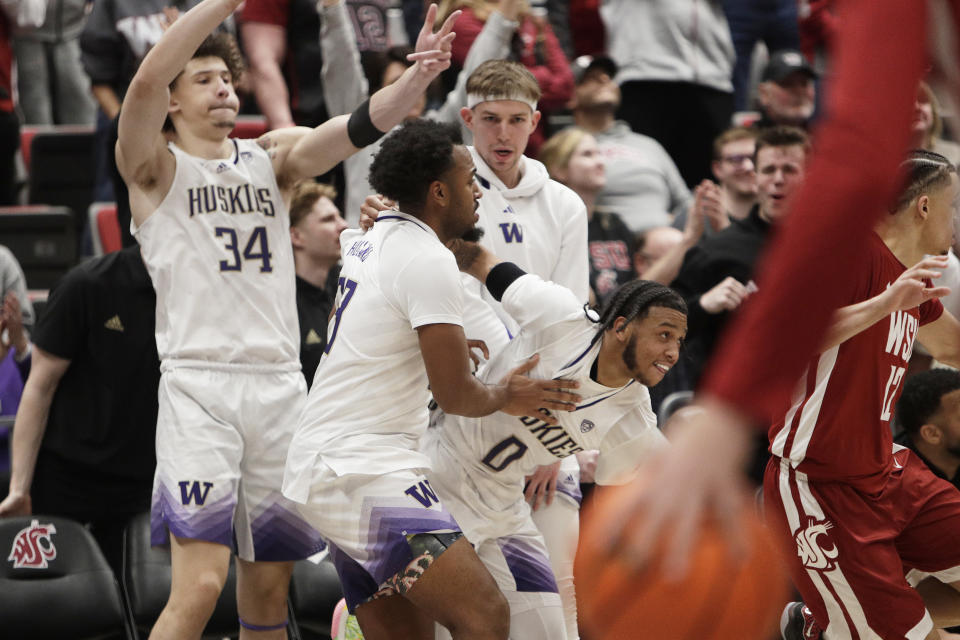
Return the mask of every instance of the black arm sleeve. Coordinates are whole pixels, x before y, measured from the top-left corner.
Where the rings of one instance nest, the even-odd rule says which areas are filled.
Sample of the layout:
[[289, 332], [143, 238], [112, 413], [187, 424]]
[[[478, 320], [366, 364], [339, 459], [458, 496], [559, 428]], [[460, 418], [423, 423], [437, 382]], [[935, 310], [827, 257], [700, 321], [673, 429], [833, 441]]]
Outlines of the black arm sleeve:
[[498, 264], [491, 269], [486, 278], [485, 284], [490, 293], [497, 301], [501, 301], [503, 295], [508, 287], [517, 279], [527, 273], [512, 262], [504, 262]]

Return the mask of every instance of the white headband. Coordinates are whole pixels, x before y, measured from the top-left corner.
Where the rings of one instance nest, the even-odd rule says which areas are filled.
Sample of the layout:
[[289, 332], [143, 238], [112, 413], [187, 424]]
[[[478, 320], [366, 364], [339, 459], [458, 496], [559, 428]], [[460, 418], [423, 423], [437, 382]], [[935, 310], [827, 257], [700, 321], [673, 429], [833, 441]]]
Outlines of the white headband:
[[537, 109], [537, 102], [525, 98], [518, 95], [504, 94], [499, 94], [481, 95], [472, 93], [467, 95], [467, 108], [472, 109], [477, 105], [484, 102], [499, 101], [514, 101], [521, 102], [528, 105], [534, 113]]

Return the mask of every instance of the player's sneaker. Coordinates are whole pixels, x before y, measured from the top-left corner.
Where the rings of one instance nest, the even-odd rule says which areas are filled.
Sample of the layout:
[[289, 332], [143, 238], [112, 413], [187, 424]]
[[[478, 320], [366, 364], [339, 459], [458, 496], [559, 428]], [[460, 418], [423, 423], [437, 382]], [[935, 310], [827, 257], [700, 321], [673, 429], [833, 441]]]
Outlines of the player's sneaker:
[[331, 623], [331, 632], [332, 640], [364, 640], [356, 616], [349, 614], [345, 600], [341, 599], [337, 604], [334, 610]]
[[820, 640], [822, 636], [822, 630], [814, 619], [811, 610], [802, 602], [792, 602], [787, 604], [781, 616], [780, 625], [782, 640]]

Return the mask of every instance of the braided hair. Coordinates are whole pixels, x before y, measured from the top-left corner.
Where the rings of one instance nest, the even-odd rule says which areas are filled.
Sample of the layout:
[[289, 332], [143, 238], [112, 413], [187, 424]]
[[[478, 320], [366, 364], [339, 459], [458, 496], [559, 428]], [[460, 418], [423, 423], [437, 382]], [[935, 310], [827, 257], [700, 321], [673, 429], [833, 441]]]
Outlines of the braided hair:
[[683, 298], [674, 290], [656, 282], [636, 279], [626, 283], [618, 288], [610, 297], [600, 313], [598, 322], [599, 326], [593, 342], [599, 340], [605, 331], [612, 329], [617, 318], [624, 317], [628, 323], [635, 319], [643, 319], [649, 311], [650, 307], [657, 306], [668, 308], [687, 314], [687, 306]]
[[917, 149], [910, 152], [908, 156], [900, 165], [903, 183], [901, 193], [888, 209], [892, 215], [904, 209], [920, 196], [949, 184], [951, 174], [957, 173], [957, 168], [944, 156], [934, 152], [921, 149]]

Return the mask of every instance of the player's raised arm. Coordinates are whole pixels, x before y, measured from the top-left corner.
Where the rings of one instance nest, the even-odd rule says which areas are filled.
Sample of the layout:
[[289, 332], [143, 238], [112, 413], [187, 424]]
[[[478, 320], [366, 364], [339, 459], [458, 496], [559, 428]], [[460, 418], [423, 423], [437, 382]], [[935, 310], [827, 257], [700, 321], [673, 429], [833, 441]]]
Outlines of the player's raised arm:
[[361, 148], [373, 143], [402, 120], [434, 79], [450, 65], [451, 45], [454, 35], [452, 27], [460, 12], [454, 12], [435, 34], [432, 29], [438, 11], [434, 3], [428, 11], [416, 45], [416, 51], [408, 57], [416, 62], [396, 82], [380, 90], [359, 106], [352, 114], [335, 117], [297, 139], [289, 148], [289, 139], [275, 138], [275, 132], [268, 133], [260, 143], [273, 153], [275, 169], [282, 187], [294, 184], [302, 179], [322, 174]]
[[183, 69], [204, 39], [240, 5], [242, 0], [205, 0], [178, 19], [164, 34], [143, 60], [128, 88], [120, 115], [117, 149], [117, 163], [119, 171], [128, 184], [148, 183], [155, 179], [154, 166], [165, 146], [161, 133], [169, 109], [170, 95], [169, 86]]

